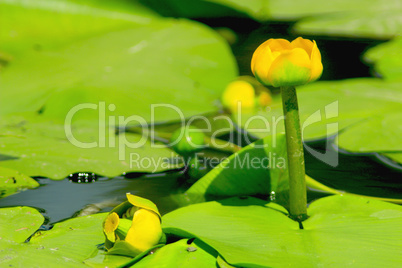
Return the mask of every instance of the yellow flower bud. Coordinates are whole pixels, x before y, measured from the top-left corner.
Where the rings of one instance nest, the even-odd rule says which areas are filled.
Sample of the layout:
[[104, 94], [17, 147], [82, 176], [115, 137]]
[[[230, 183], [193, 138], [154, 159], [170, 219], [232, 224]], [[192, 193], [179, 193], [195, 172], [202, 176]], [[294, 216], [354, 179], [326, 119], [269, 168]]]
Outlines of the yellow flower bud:
[[132, 222], [131, 228], [129, 230], [125, 239], [125, 241], [132, 245], [136, 249], [140, 252], [142, 252], [158, 244], [162, 236], [161, 222], [158, 215], [152, 211], [145, 209], [140, 209], [135, 212]]
[[233, 111], [237, 110], [238, 105], [241, 105], [241, 108], [246, 109], [253, 108], [255, 104], [255, 92], [253, 86], [249, 83], [245, 81], [237, 80], [229, 83], [224, 92], [222, 96], [222, 104], [229, 109]]
[[286, 86], [295, 86], [305, 84], [316, 80], [321, 76], [323, 68], [321, 61], [321, 55], [319, 50], [317, 47], [316, 42], [299, 37], [291, 42], [284, 39], [270, 39], [266, 41], [257, 48], [253, 55], [251, 63], [251, 69], [257, 80], [266, 85], [271, 85], [275, 87]]
[[127, 198], [128, 200], [114, 208], [104, 221], [103, 226], [103, 230], [106, 238], [105, 242], [105, 246], [110, 254], [124, 255], [133, 257], [145, 251], [158, 244], [163, 235], [161, 224], [161, 217], [156, 205], [149, 200], [128, 193]]

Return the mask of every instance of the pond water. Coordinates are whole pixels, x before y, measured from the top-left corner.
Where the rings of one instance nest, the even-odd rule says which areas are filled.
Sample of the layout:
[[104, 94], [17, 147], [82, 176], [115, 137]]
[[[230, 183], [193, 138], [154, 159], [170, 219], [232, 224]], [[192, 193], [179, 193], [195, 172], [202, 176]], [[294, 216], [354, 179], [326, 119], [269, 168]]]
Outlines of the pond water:
[[[125, 199], [125, 193], [130, 192], [152, 200], [157, 203], [162, 215], [178, 207], [171, 195], [184, 191], [188, 185], [183, 184], [183, 172], [179, 171], [160, 174], [144, 174], [124, 176], [113, 178], [97, 178], [94, 182], [86, 183], [77, 183], [77, 180], [66, 179], [59, 181], [54, 181], [44, 178], [37, 178], [41, 186], [36, 189], [25, 191], [0, 200], [0, 207], [25, 205], [37, 208], [44, 214], [49, 224], [69, 218], [80, 213], [108, 211]], [[332, 168], [306, 152], [306, 170], [308, 174], [317, 180], [331, 187], [357, 193], [394, 198], [402, 198], [402, 167], [396, 164], [381, 161], [374, 155], [363, 155], [357, 156], [344, 153], [340, 153], [340, 162], [338, 167]], [[322, 80], [332, 80], [356, 77], [368, 77], [372, 75], [369, 67], [361, 62], [361, 55], [367, 48], [378, 44], [382, 41], [357, 39], [337, 39], [321, 37], [314, 37], [323, 52], [324, 72]], [[270, 37], [292, 39], [298, 37], [289, 32], [289, 27], [293, 24], [281, 22], [262, 25], [247, 19], [229, 19], [205, 20], [201, 21], [213, 27], [229, 27], [237, 33], [237, 42], [232, 47], [239, 64], [240, 75], [251, 75], [249, 64], [252, 53], [259, 44]], [[318, 141], [307, 144], [319, 150], [324, 150], [325, 141]], [[313, 199], [317, 195], [311, 194], [309, 200]]]

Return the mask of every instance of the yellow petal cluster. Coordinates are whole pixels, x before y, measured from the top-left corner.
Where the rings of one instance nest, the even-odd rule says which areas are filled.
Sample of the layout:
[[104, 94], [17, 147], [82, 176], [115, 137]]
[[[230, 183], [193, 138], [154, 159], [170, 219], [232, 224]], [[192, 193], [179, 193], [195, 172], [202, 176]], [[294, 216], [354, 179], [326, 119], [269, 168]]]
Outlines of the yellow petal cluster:
[[254, 77], [248, 76], [239, 76], [236, 80], [229, 83], [226, 87], [223, 93], [221, 98], [223, 106], [233, 112], [238, 112], [239, 109], [248, 111], [258, 107], [265, 107], [271, 104], [272, 99], [271, 96], [270, 91], [257, 81]]
[[316, 80], [321, 76], [323, 69], [320, 52], [316, 44], [317, 42], [299, 37], [291, 42], [284, 39], [270, 39], [261, 44], [256, 50], [253, 55], [251, 63], [251, 69], [256, 78], [263, 84], [276, 87], [285, 86], [293, 86], [302, 85]]
[[[127, 196], [128, 201], [123, 203], [118, 206], [108, 215], [103, 224], [103, 228], [106, 239], [105, 245], [108, 250], [117, 252], [115, 254], [123, 255], [130, 251], [129, 256], [134, 256], [139, 254], [158, 244], [162, 237], [161, 218], [156, 206], [151, 201], [128, 193]], [[118, 250], [114, 250], [114, 247], [119, 243]], [[123, 252], [120, 251], [124, 248]]]

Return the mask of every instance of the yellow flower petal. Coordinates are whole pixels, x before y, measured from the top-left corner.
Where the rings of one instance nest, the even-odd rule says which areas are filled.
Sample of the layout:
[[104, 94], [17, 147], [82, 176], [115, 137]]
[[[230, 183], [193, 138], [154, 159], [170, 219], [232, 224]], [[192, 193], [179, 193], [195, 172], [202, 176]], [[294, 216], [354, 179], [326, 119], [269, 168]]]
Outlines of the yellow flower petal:
[[132, 205], [137, 207], [140, 208], [144, 208], [154, 212], [155, 212], [160, 218], [161, 216], [156, 205], [151, 201], [147, 199], [127, 193], [126, 196], [128, 200]]
[[291, 44], [288, 40], [282, 39], [270, 39], [266, 41], [272, 52], [279, 51], [287, 50], [291, 50], [293, 48]]
[[289, 51], [285, 51], [278, 56], [272, 64], [268, 74], [268, 78], [271, 84], [276, 87], [281, 86], [293, 86], [300, 85], [304, 84], [308, 82], [311, 76], [311, 69], [310, 71], [311, 62], [309, 56], [305, 50], [301, 48], [295, 48]]
[[311, 56], [314, 44], [315, 44], [315, 41], [314, 43], [310, 40], [306, 39], [301, 38], [303, 37], [299, 37], [297, 38], [291, 42], [292, 48], [301, 48], [305, 50], [311, 59]]
[[262, 83], [264, 83], [268, 82], [267, 77], [268, 71], [271, 64], [275, 58], [270, 49], [268, 40], [258, 47], [257, 49], [254, 53], [252, 59], [251, 68], [253, 73], [257, 79], [258, 80]]
[[315, 42], [310, 40], [299, 37], [291, 42], [284, 39], [270, 39], [261, 44], [254, 53], [251, 63], [251, 69], [258, 81], [265, 85], [282, 86], [294, 86], [304, 84], [317, 79], [321, 76], [322, 70], [321, 55]]
[[249, 83], [245, 81], [235, 81], [230, 83], [229, 83], [224, 92], [222, 96], [222, 101], [223, 105], [233, 111], [237, 110], [239, 104], [241, 108], [250, 108], [254, 107], [254, 102], [255, 94], [253, 86]]
[[135, 248], [142, 252], [148, 249], [157, 244], [160, 240], [162, 236], [162, 232], [160, 219], [158, 215], [152, 211], [145, 209], [139, 209], [134, 215], [131, 227], [127, 234], [125, 241], [131, 244]]
[[116, 240], [115, 230], [118, 228], [120, 220], [118, 214], [114, 212], [110, 214], [109, 214], [106, 219], [104, 223], [104, 232], [108, 240], [112, 242], [115, 242]]
[[319, 50], [317, 46], [315, 41], [314, 41], [311, 56], [311, 76], [309, 82], [311, 82], [317, 80], [321, 76], [323, 69], [323, 67], [321, 59], [321, 55]]

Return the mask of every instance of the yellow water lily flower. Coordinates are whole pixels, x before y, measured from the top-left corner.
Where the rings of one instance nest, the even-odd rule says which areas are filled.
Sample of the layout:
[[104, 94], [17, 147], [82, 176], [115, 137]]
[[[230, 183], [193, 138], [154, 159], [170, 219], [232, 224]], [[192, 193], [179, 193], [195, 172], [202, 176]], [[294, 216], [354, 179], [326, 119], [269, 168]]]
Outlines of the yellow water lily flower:
[[156, 245], [160, 240], [162, 236], [161, 222], [158, 215], [152, 211], [145, 209], [140, 209], [135, 212], [132, 222], [131, 228], [129, 230], [125, 239], [125, 241], [129, 243], [139, 251], [142, 252]]
[[257, 107], [265, 107], [271, 104], [272, 99], [269, 90], [259, 83], [255, 78], [248, 76], [239, 76], [238, 79], [228, 84], [225, 90], [222, 95], [222, 105], [233, 112], [237, 112], [240, 107], [242, 111], [243, 110], [251, 110]]
[[131, 225], [131, 221], [126, 219], [120, 219], [117, 213], [113, 212], [109, 214], [104, 223], [104, 231], [105, 235], [109, 241], [114, 242], [116, 242], [116, 240], [122, 240], [126, 237], [127, 233], [129, 230]]
[[316, 80], [321, 76], [323, 69], [321, 61], [321, 55], [315, 41], [304, 39], [299, 37], [291, 42], [284, 39], [270, 39], [261, 44], [256, 50], [253, 55], [251, 63], [251, 69], [257, 80], [266, 85], [270, 85], [275, 87], [286, 86], [293, 86], [302, 85]]
[[161, 217], [155, 204], [149, 200], [128, 193], [127, 196], [128, 201], [124, 202], [112, 210], [103, 223], [103, 228], [106, 239], [105, 246], [109, 251], [109, 253], [121, 255], [127, 255], [133, 257], [145, 251], [158, 244], [161, 239], [163, 234], [161, 226]]
[[238, 106], [245, 109], [254, 107], [255, 103], [255, 92], [253, 86], [249, 83], [245, 81], [238, 80], [232, 82], [228, 84], [222, 96], [222, 104], [231, 110], [236, 110]]

